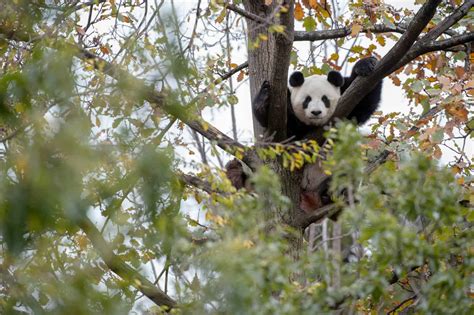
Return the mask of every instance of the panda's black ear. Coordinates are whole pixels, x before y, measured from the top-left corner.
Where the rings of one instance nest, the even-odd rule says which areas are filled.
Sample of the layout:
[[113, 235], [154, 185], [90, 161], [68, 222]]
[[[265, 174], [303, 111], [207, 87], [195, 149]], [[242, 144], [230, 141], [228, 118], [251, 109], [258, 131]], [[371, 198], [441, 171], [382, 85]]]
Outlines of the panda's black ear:
[[296, 71], [292, 73], [289, 79], [289, 83], [291, 87], [298, 87], [304, 84], [304, 77], [301, 71]]
[[344, 83], [344, 79], [340, 72], [336, 71], [330, 71], [328, 74], [327, 79], [329, 82], [337, 87], [341, 87]]

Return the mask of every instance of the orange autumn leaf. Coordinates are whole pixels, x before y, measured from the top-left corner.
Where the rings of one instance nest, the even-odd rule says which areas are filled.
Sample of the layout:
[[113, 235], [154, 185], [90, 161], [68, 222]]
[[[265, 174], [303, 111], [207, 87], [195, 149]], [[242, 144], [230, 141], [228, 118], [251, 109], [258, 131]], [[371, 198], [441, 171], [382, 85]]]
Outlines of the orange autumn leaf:
[[105, 54], [110, 54], [110, 50], [105, 46], [100, 46], [100, 51]]
[[295, 6], [294, 13], [295, 18], [299, 21], [303, 20], [304, 16], [303, 8], [302, 7], [300, 3], [297, 3]]
[[242, 71], [240, 71], [239, 75], [237, 77], [237, 81], [239, 82], [243, 80], [244, 78], [244, 72]]
[[445, 108], [446, 112], [450, 115], [462, 121], [467, 121], [468, 119], [468, 111], [463, 107], [457, 104], [448, 104]]

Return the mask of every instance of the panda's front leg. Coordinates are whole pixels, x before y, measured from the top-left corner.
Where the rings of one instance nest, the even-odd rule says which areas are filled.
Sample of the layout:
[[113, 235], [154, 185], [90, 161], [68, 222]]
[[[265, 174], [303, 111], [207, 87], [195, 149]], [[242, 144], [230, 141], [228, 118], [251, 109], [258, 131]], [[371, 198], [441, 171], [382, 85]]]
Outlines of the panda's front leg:
[[268, 111], [269, 103], [268, 101], [270, 97], [270, 84], [268, 81], [264, 81], [262, 84], [260, 89], [258, 93], [255, 97], [252, 103], [252, 107], [254, 115], [257, 120], [262, 127], [267, 128], [268, 124]]
[[375, 57], [370, 57], [359, 60], [354, 66], [352, 76], [369, 76], [373, 71], [378, 61]]
[[[382, 83], [381, 79], [362, 100], [357, 104], [355, 106], [353, 110], [347, 117], [350, 120], [354, 118], [359, 125], [363, 124], [369, 120], [369, 119], [378, 107], [381, 99]], [[368, 76], [373, 73], [374, 70], [378, 61], [375, 57], [369, 57], [360, 60], [355, 64], [350, 77], [346, 78], [344, 86], [340, 89], [343, 94], [350, 85], [358, 75], [363, 77]]]

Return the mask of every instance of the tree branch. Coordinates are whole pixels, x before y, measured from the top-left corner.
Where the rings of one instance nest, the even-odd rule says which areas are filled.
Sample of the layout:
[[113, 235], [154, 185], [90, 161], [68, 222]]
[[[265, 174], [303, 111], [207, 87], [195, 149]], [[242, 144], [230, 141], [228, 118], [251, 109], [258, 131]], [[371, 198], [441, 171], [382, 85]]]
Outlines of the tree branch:
[[423, 43], [416, 51], [419, 55], [434, 51], [445, 50], [456, 46], [474, 41], [474, 32], [468, 33], [452, 37], [448, 39], [433, 42]]
[[191, 128], [211, 141], [215, 141], [220, 148], [235, 156], [237, 148], [238, 149], [244, 150], [246, 147], [238, 142], [229, 137], [207, 122], [201, 119], [191, 119], [165, 102], [165, 97], [161, 94], [157, 92], [152, 88], [148, 86], [140, 79], [133, 76], [126, 71], [114, 65], [100, 57], [80, 48], [76, 56], [83, 60], [89, 60], [93, 61], [96, 68], [117, 80], [126, 80], [143, 92], [144, 98], [151, 103], [155, 104], [171, 115], [178, 118]]
[[466, 0], [462, 5], [455, 9], [453, 13], [439, 23], [424, 36], [421, 40], [424, 41], [431, 41], [436, 39], [443, 33], [447, 31], [450, 27], [456, 23], [466, 15], [474, 4], [474, 0]]
[[375, 85], [386, 76], [395, 70], [399, 68], [397, 61], [401, 60], [407, 53], [413, 45], [420, 34], [435, 14], [436, 9], [442, 0], [428, 0], [421, 8], [410, 23], [406, 31], [401, 37], [390, 51], [377, 63], [376, 67], [371, 75], [367, 77], [357, 77], [354, 81], [341, 97], [339, 101], [333, 117], [336, 118], [346, 117], [352, 111], [355, 106], [364, 96], [368, 94]]
[[88, 237], [92, 244], [106, 264], [115, 274], [124, 279], [131, 285], [138, 289], [140, 292], [146, 296], [158, 306], [167, 306], [169, 309], [177, 307], [177, 302], [166, 294], [165, 293], [137, 271], [124, 262], [117, 256], [113, 252], [110, 245], [105, 241], [100, 232], [90, 220], [85, 216], [79, 223], [80, 227]]
[[295, 219], [295, 226], [300, 227], [303, 229], [307, 228], [310, 224], [315, 223], [325, 218], [331, 217], [341, 211], [342, 209], [335, 204], [328, 204], [310, 213], [303, 213]]
[[[161, 108], [169, 114], [179, 119], [191, 128], [211, 141], [215, 141], [218, 146], [230, 154], [235, 155], [237, 151], [242, 151], [246, 149], [245, 146], [229, 137], [207, 122], [200, 118], [196, 119], [190, 118], [189, 114], [185, 114], [181, 111], [166, 103], [166, 97], [160, 93], [155, 91], [152, 87], [147, 86], [144, 81], [133, 76], [125, 70], [86, 50], [70, 44], [69, 47], [76, 57], [82, 60], [92, 62], [96, 69], [113, 78], [119, 81], [124, 81], [128, 83], [144, 95], [144, 99]], [[29, 42], [31, 38], [40, 38], [35, 34], [32, 36], [19, 30], [12, 30], [0, 24], [0, 33], [10, 40], [23, 41]]]
[[[304, 31], [295, 31], [294, 41], [315, 41], [340, 38], [348, 36], [351, 34], [351, 28], [345, 27], [343, 28], [308, 32]], [[375, 33], [387, 33], [391, 32], [403, 34], [405, 32], [405, 28], [398, 26], [392, 27], [381, 24], [377, 24], [372, 27], [366, 28], [360, 31], [367, 34], [368, 32]]]
[[268, 21], [264, 18], [240, 8], [237, 6], [233, 4], [227, 3], [225, 3], [225, 7], [230, 10], [248, 19], [250, 19], [258, 23], [263, 24], [269, 24], [269, 21]]
[[212, 185], [208, 182], [201, 179], [193, 175], [187, 174], [181, 174], [180, 177], [181, 181], [185, 184], [189, 186], [192, 186], [202, 190], [207, 193], [209, 194], [218, 193], [222, 193], [212, 188]]
[[248, 67], [248, 63], [247, 61], [241, 64], [224, 74], [219, 77], [221, 78], [216, 79], [213, 84], [217, 84], [225, 80], [226, 80], [238, 72]]

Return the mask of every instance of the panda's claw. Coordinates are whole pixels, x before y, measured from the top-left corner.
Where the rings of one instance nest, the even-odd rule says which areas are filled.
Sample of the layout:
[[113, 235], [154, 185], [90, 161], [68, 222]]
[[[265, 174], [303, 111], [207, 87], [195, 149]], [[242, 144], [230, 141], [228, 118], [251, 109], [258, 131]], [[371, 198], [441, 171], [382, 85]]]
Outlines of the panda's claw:
[[374, 57], [369, 57], [367, 58], [361, 59], [360, 61], [356, 63], [353, 70], [356, 75], [362, 76], [366, 76], [370, 75], [373, 71], [376, 65], [378, 60]]
[[263, 89], [267, 90], [270, 89], [270, 85], [269, 81], [266, 80], [262, 83], [261, 90], [265, 90]]
[[269, 98], [270, 94], [270, 85], [269, 81], [266, 80], [262, 83], [259, 94], [260, 96], [259, 98], [266, 101]]

